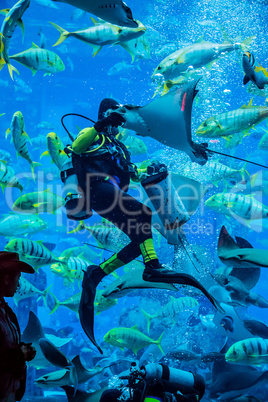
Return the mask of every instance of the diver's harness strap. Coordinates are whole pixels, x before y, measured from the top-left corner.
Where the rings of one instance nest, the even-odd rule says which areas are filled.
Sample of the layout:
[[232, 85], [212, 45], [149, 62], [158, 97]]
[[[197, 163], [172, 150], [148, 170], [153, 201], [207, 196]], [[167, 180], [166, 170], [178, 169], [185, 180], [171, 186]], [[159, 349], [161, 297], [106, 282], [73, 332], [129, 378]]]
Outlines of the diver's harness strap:
[[68, 169], [63, 171], [62, 170], [60, 174], [61, 180], [64, 184], [66, 180], [66, 179], [72, 175], [76, 174], [75, 170], [74, 168], [70, 168]]
[[[113, 137], [112, 139], [102, 134], [103, 138], [101, 146], [91, 150], [83, 153], [82, 155], [93, 158], [102, 154], [106, 153], [110, 153], [112, 157], [116, 160], [117, 165], [123, 170], [128, 172], [130, 175], [130, 177], [138, 177], [138, 170], [135, 164], [131, 162], [130, 153], [124, 144], [120, 141]], [[75, 169], [71, 168], [61, 172], [61, 180], [65, 179], [71, 175], [75, 173]], [[69, 156], [74, 153], [70, 145], [66, 145], [68, 147], [64, 148], [64, 152]]]

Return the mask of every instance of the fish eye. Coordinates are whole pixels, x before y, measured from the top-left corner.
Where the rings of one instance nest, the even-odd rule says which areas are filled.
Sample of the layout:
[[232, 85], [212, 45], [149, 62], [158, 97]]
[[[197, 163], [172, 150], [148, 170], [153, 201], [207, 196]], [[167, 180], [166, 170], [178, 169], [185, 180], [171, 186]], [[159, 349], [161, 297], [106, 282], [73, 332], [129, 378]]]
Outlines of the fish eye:
[[162, 68], [159, 66], [158, 65], [157, 70], [160, 70]]
[[235, 349], [233, 352], [234, 357], [235, 356], [237, 355], [237, 351]]

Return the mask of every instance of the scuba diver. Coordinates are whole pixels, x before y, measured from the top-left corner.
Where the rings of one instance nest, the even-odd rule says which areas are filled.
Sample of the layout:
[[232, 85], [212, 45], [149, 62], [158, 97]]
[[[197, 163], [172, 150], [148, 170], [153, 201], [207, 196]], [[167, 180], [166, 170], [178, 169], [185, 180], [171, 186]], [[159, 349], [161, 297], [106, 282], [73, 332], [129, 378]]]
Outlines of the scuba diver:
[[[185, 401], [192, 402], [197, 402], [201, 400], [205, 392], [205, 383], [204, 379], [201, 375], [169, 367], [163, 364], [151, 363], [145, 366], [137, 367], [135, 362], [132, 362], [128, 375], [119, 376], [111, 379], [110, 382], [118, 387], [105, 390], [100, 398], [100, 402], [116, 402], [120, 401], [147, 402], [181, 402]], [[129, 382], [125, 385], [123, 381], [126, 380]]]
[[[100, 102], [97, 122], [91, 127], [82, 129], [70, 147], [65, 148], [66, 153], [71, 154], [71, 162], [68, 168], [61, 172], [61, 179], [66, 186], [71, 189], [66, 197], [66, 210], [68, 219], [81, 220], [89, 218], [92, 214], [92, 210], [115, 225], [129, 237], [131, 242], [120, 251], [114, 254], [99, 265], [90, 265], [84, 274], [79, 312], [80, 322], [87, 336], [102, 354], [102, 351], [96, 342], [93, 331], [94, 321], [94, 300], [97, 286], [105, 276], [109, 275], [117, 269], [127, 264], [142, 254], [145, 267], [143, 277], [144, 281], [186, 284], [197, 287], [214, 303], [210, 296], [199, 282], [189, 275], [166, 269], [159, 262], [153, 243], [151, 223], [152, 210], [127, 193], [130, 180], [140, 181], [144, 172], [137, 169], [130, 159], [130, 154], [124, 144], [115, 138], [118, 133], [118, 126], [122, 126], [125, 121], [124, 117], [115, 111], [120, 105], [114, 99], [106, 98]], [[146, 169], [158, 175], [167, 170], [164, 164], [156, 164]], [[73, 179], [74, 185], [70, 184]], [[108, 109], [110, 113], [107, 117]]]

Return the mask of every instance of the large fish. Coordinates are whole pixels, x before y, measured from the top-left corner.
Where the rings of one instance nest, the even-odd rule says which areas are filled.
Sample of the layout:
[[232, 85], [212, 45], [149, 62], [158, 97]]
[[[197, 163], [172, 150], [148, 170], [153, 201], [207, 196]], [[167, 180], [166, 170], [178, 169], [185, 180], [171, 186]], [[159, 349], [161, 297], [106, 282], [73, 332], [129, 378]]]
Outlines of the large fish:
[[207, 153], [204, 146], [197, 144], [192, 141], [191, 130], [191, 119], [192, 103], [197, 93], [196, 86], [199, 80], [195, 80], [185, 84], [161, 97], [142, 107], [140, 106], [125, 105], [118, 108], [116, 112], [120, 113], [125, 119], [124, 127], [128, 129], [136, 131], [137, 134], [143, 136], [150, 136], [165, 145], [187, 153], [191, 160], [203, 166], [208, 159]]
[[161, 344], [161, 342], [164, 332], [160, 336], [158, 340], [154, 340], [149, 337], [138, 330], [137, 325], [130, 328], [121, 327], [114, 328], [107, 332], [104, 337], [104, 341], [112, 345], [120, 348], [123, 350], [125, 347], [132, 350], [136, 356], [139, 350], [152, 344], [156, 344], [160, 349], [163, 354], [164, 354]]
[[46, 289], [42, 291], [38, 289], [31, 283], [25, 278], [21, 276], [19, 281], [19, 285], [13, 298], [16, 305], [17, 305], [19, 301], [28, 298], [36, 296], [39, 296], [38, 300], [42, 297], [44, 301], [45, 305], [47, 305], [47, 297], [50, 292], [51, 291], [49, 291], [52, 286], [52, 284]]
[[13, 71], [18, 72], [14, 67], [10, 65], [8, 52], [9, 50], [9, 45], [15, 29], [19, 25], [22, 29], [24, 36], [24, 26], [21, 18], [24, 13], [30, 4], [30, 0], [19, 0], [11, 9], [1, 10], [0, 12], [6, 15], [1, 27], [2, 36], [0, 39], [0, 56], [1, 54], [0, 63], [0, 71], [7, 62], [10, 75], [13, 80]]
[[247, 364], [252, 365], [267, 364], [268, 360], [268, 340], [261, 338], [248, 338], [250, 339], [245, 339], [241, 341], [237, 342], [230, 347], [226, 353], [225, 356], [226, 361], [233, 364]]
[[29, 215], [10, 213], [12, 214], [4, 215], [0, 222], [0, 235], [9, 237], [13, 237], [25, 235], [29, 235], [34, 234], [47, 228], [47, 223], [41, 219], [38, 215]]
[[252, 105], [252, 99], [248, 105], [244, 105], [238, 109], [230, 111], [216, 115], [212, 115], [207, 119], [197, 128], [196, 135], [200, 137], [211, 138], [218, 138], [222, 137], [230, 140], [234, 134], [238, 133], [243, 132], [245, 136], [249, 135], [250, 129], [254, 127], [268, 117], [268, 106], [256, 106]]
[[33, 43], [31, 48], [9, 57], [15, 60], [31, 70], [34, 76], [38, 70], [45, 71], [45, 75], [49, 75], [56, 72], [63, 71], [65, 68], [64, 64], [60, 57], [55, 53], [49, 50], [40, 48], [35, 44]]
[[223, 226], [220, 233], [218, 243], [218, 255], [221, 261], [225, 264], [232, 267], [241, 268], [255, 268], [260, 266], [263, 267], [268, 267], [268, 250], [264, 250], [251, 248], [243, 248], [239, 247], [237, 243], [231, 237], [224, 226]]
[[243, 84], [245, 85], [250, 81], [251, 81], [260, 89], [264, 89], [265, 85], [267, 85], [268, 83], [267, 72], [260, 64], [256, 62], [254, 55], [248, 51], [243, 54], [242, 63], [243, 69], [245, 73], [244, 79], [243, 80]]
[[137, 23], [133, 20], [132, 13], [129, 7], [121, 0], [113, 0], [109, 2], [106, 0], [52, 0], [69, 4], [87, 12], [93, 14], [102, 19], [111, 23], [122, 26], [131, 27], [137, 27]]
[[240, 48], [245, 49], [252, 39], [252, 36], [241, 43], [224, 42], [223, 44], [217, 43], [213, 43], [206, 41], [201, 38], [195, 43], [177, 50], [165, 58], [157, 67], [154, 71], [152, 78], [157, 74], [162, 74], [166, 80], [177, 78], [181, 74], [187, 71], [190, 66], [196, 69], [204, 66], [212, 62], [222, 54], [225, 54]]
[[93, 57], [101, 50], [102, 46], [108, 45], [119, 44], [126, 41], [134, 39], [144, 34], [146, 30], [145, 26], [141, 22], [137, 21], [139, 26], [135, 28], [123, 28], [119, 26], [108, 23], [102, 23], [92, 19], [94, 24], [95, 25], [86, 29], [69, 32], [65, 29], [52, 22], [51, 23], [61, 34], [59, 40], [52, 46], [56, 46], [62, 43], [65, 39], [69, 37], [73, 37], [92, 46], [93, 48]]

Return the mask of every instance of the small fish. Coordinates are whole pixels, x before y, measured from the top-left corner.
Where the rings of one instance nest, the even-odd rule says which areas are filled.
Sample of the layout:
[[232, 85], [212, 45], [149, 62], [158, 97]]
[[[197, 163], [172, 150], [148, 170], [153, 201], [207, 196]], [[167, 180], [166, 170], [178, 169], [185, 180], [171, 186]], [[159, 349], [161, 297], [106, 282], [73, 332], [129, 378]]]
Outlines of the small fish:
[[261, 338], [248, 338], [250, 339], [245, 339], [241, 341], [237, 342], [231, 346], [225, 355], [225, 358], [228, 363], [237, 364], [257, 365], [262, 364], [268, 364], [268, 340]]
[[268, 74], [267, 70], [263, 68], [260, 64], [256, 62], [254, 55], [248, 51], [243, 54], [242, 63], [242, 64], [245, 74], [243, 81], [243, 85], [245, 85], [250, 81], [251, 81], [260, 89], [264, 89], [265, 85], [267, 85], [268, 83]]
[[199, 356], [195, 353], [191, 351], [187, 350], [179, 349], [181, 350], [173, 350], [167, 353], [164, 358], [168, 358], [175, 359], [181, 361], [186, 361], [188, 362], [194, 360], [198, 360], [199, 358]]
[[3, 193], [6, 187], [14, 187], [18, 188], [22, 193], [23, 187], [22, 185], [19, 181], [15, 174], [14, 170], [9, 166], [8, 166], [6, 162], [0, 160], [0, 185], [2, 189]]
[[37, 269], [41, 266], [47, 265], [56, 262], [60, 261], [63, 265], [65, 262], [65, 260], [60, 260], [51, 253], [48, 249], [43, 246], [42, 241], [36, 241], [28, 239], [22, 238], [15, 238], [10, 241], [5, 247], [5, 251], [17, 252], [22, 260], [28, 263]]
[[252, 220], [268, 218], [268, 207], [256, 200], [251, 195], [247, 195], [231, 193], [217, 193], [206, 200], [205, 205], [214, 210], [225, 215], [238, 218], [247, 225]]
[[17, 156], [21, 156], [23, 158], [30, 164], [33, 177], [34, 177], [34, 168], [41, 165], [40, 163], [32, 161], [28, 150], [27, 144], [27, 140], [30, 141], [29, 137], [25, 131], [25, 127], [22, 112], [18, 111], [14, 113], [10, 126], [10, 127], [11, 128], [6, 131], [6, 137], [9, 133], [11, 134], [13, 143], [17, 153]]
[[259, 337], [266, 339], [268, 339], [268, 329], [267, 325], [259, 321], [255, 320], [243, 320], [244, 327], [253, 335]]
[[69, 234], [77, 232], [77, 231], [86, 229], [97, 241], [103, 248], [117, 252], [125, 246], [131, 242], [127, 235], [115, 226], [109, 222], [104, 220], [102, 223], [97, 223], [92, 226], [85, 225], [83, 221], [80, 221], [78, 227], [69, 233]]
[[110, 45], [119, 43], [134, 39], [144, 34], [146, 30], [145, 26], [139, 21], [137, 21], [138, 26], [135, 28], [130, 28], [113, 25], [107, 22], [103, 23], [92, 18], [91, 18], [94, 24], [95, 25], [84, 30], [80, 30], [72, 32], [69, 32], [61, 27], [54, 23], [50, 22], [61, 34], [59, 40], [52, 46], [56, 46], [62, 43], [66, 38], [70, 37], [74, 37], [92, 46], [93, 48], [93, 57], [100, 51], [102, 47], [106, 45]]
[[234, 325], [233, 318], [229, 316], [225, 316], [221, 319], [220, 324], [226, 331], [233, 332], [234, 330]]
[[66, 262], [67, 260], [67, 264], [66, 266], [62, 266], [61, 261], [56, 264], [52, 264], [51, 267], [51, 271], [56, 274], [67, 279], [68, 281], [72, 282], [75, 280], [82, 280], [84, 276], [84, 273], [90, 263], [86, 260], [80, 257], [78, 257], [64, 256]]
[[116, 76], [118, 76], [122, 74], [123, 73], [134, 73], [134, 69], [135, 71], [137, 69], [141, 71], [139, 65], [128, 64], [124, 61], [122, 62], [116, 63], [115, 65], [108, 70], [107, 75]]
[[169, 317], [173, 319], [174, 323], [175, 323], [177, 315], [184, 311], [194, 310], [199, 304], [195, 298], [188, 296], [185, 297], [181, 297], [177, 299], [178, 298], [171, 297], [169, 302], [159, 311], [156, 314], [152, 315], [149, 314], [143, 310], [142, 311], [147, 321], [147, 332], [149, 333], [151, 321], [155, 318], [162, 318]]
[[63, 169], [63, 167], [67, 160], [69, 159], [67, 155], [64, 151], [64, 146], [61, 140], [54, 132], [50, 132], [47, 136], [47, 145], [48, 151], [46, 151], [42, 154], [40, 158], [44, 156], [50, 156], [52, 160], [61, 172]]
[[44, 212], [49, 213], [49, 212], [53, 213], [59, 208], [64, 205], [65, 205], [65, 201], [63, 197], [57, 195], [52, 193], [49, 189], [43, 191], [30, 193], [25, 194], [18, 198], [14, 203], [12, 209], [17, 212], [31, 213], [35, 214]]
[[137, 325], [129, 328], [120, 327], [112, 329], [106, 333], [104, 337], [104, 341], [112, 345], [120, 348], [123, 350], [125, 347], [132, 350], [136, 356], [138, 351], [139, 350], [152, 344], [156, 344], [164, 355], [164, 352], [161, 345], [161, 341], [164, 333], [160, 336], [158, 340], [154, 340], [144, 334], [138, 330]]
[[62, 71], [65, 69], [64, 63], [57, 54], [51, 51], [44, 49], [39, 48], [36, 44], [32, 43], [32, 47], [26, 50], [12, 56], [10, 56], [10, 59], [13, 59], [18, 62], [32, 70], [33, 75], [35, 75], [37, 71], [42, 70], [40, 71], [45, 71], [45, 75], [52, 75], [50, 74]]
[[47, 228], [47, 223], [43, 220], [37, 215], [33, 215], [17, 214], [12, 213], [5, 216], [0, 220], [0, 236], [13, 237], [34, 234]]
[[32, 89], [28, 84], [27, 86], [26, 82], [21, 79], [17, 77], [16, 78], [14, 81], [15, 91], [19, 91], [23, 93], [28, 94], [32, 93]]
[[21, 276], [19, 281], [19, 285], [14, 296], [14, 301], [17, 306], [18, 302], [27, 298], [29, 298], [37, 296], [39, 297], [38, 300], [42, 297], [46, 307], [47, 305], [47, 297], [49, 293], [50, 295], [50, 289], [52, 286], [52, 284], [46, 289], [42, 291], [38, 289], [31, 283], [25, 278]]
[[205, 363], [209, 363], [213, 362], [213, 363], [218, 361], [222, 361], [225, 355], [223, 353], [215, 352], [208, 352], [210, 353], [206, 353], [201, 356], [201, 361]]

